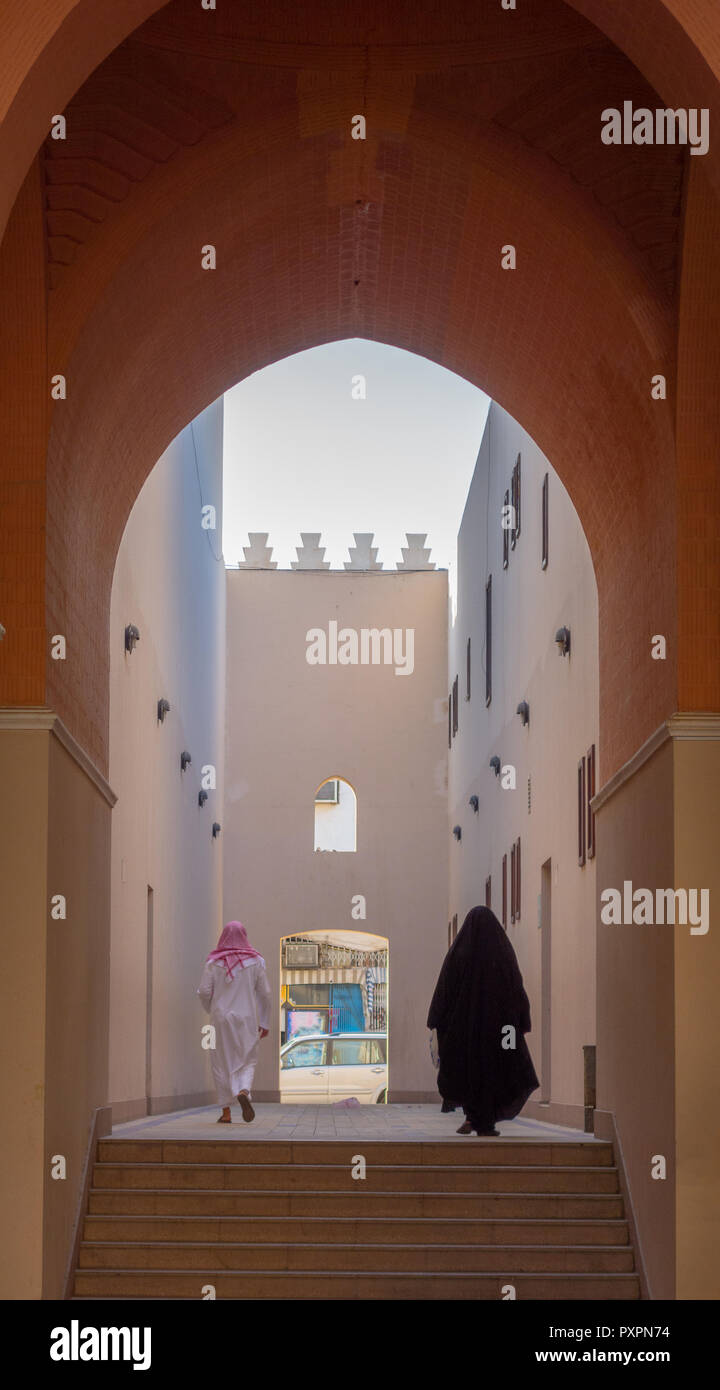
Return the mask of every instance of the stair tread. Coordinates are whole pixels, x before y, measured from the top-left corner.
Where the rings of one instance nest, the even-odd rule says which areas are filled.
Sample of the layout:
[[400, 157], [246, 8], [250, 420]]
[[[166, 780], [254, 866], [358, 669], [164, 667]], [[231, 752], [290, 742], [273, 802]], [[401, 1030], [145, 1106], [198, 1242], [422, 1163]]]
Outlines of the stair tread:
[[621, 1194], [616, 1192], [549, 1191], [528, 1192], [523, 1189], [514, 1190], [468, 1191], [464, 1190], [443, 1192], [422, 1189], [377, 1191], [353, 1187], [346, 1190], [288, 1189], [212, 1188], [182, 1188], [97, 1187], [92, 1187], [89, 1194], [94, 1196], [114, 1194], [198, 1196], [207, 1195], [228, 1197], [234, 1195], [246, 1197], [259, 1196], [265, 1198], [286, 1196], [295, 1198], [305, 1196], [316, 1198], [328, 1197], [333, 1199], [369, 1195], [374, 1198], [383, 1197], [395, 1199], [426, 1196], [435, 1200], [444, 1196], [455, 1198], [463, 1197], [476, 1198], [484, 1196], [502, 1198], [512, 1197], [573, 1198], [617, 1201]]
[[608, 1279], [612, 1281], [638, 1279], [638, 1271], [594, 1272], [584, 1271], [580, 1272], [548, 1271], [519, 1272], [511, 1270], [486, 1272], [480, 1271], [390, 1271], [378, 1270], [356, 1271], [284, 1269], [277, 1270], [259, 1269], [228, 1270], [227, 1268], [205, 1269], [201, 1271], [170, 1269], [148, 1269], [141, 1267], [117, 1269], [82, 1269], [77, 1273], [85, 1278], [117, 1276], [126, 1277], [141, 1275], [153, 1278], [163, 1275], [185, 1278], [201, 1272], [202, 1276], [219, 1275], [240, 1278], [263, 1276], [267, 1278], [290, 1277], [294, 1279], [303, 1277], [353, 1277], [391, 1279], [405, 1278], [418, 1279], [468, 1279], [505, 1277], [511, 1274], [514, 1278], [535, 1279]]
[[[394, 1241], [388, 1246], [377, 1240], [369, 1241], [347, 1241], [346, 1246], [341, 1243], [329, 1245], [323, 1241], [305, 1240], [277, 1240], [239, 1241], [223, 1240], [221, 1250], [284, 1250], [287, 1246], [295, 1250], [383, 1250], [438, 1251], [438, 1245], [404, 1244]], [[142, 1242], [129, 1240], [83, 1240], [80, 1247], [84, 1250], [132, 1250], [138, 1245], [144, 1250], [205, 1250], [218, 1244], [211, 1240], [147, 1240]], [[483, 1251], [513, 1250], [513, 1254], [525, 1250], [563, 1251], [585, 1252], [605, 1255], [620, 1251], [626, 1254], [631, 1248], [625, 1245], [476, 1245], [470, 1243], [466, 1245], [452, 1245], [453, 1252], [466, 1250]]]
[[[282, 1145], [309, 1147], [315, 1145], [322, 1146], [330, 1143], [351, 1145], [359, 1139], [357, 1135], [344, 1136], [335, 1134], [322, 1137], [258, 1137], [241, 1130], [239, 1138], [213, 1135], [201, 1138], [185, 1138], [177, 1136], [166, 1136], [158, 1138], [116, 1134], [104, 1136], [98, 1141], [100, 1145], [126, 1144], [149, 1145], [166, 1144], [189, 1145], [257, 1144], [272, 1149]], [[508, 1144], [517, 1149], [539, 1147], [605, 1149], [612, 1149], [612, 1141], [590, 1137], [586, 1138], [559, 1139], [555, 1136], [519, 1138], [511, 1135], [499, 1135], [500, 1144]], [[459, 1149], [468, 1148], [467, 1137], [459, 1139], [454, 1136], [419, 1139], [398, 1138], [390, 1137], [369, 1137], [360, 1141], [371, 1145], [405, 1147], [417, 1150], [438, 1145]]]
[[[527, 1170], [537, 1173], [617, 1173], [617, 1167], [610, 1165], [598, 1165], [546, 1164], [537, 1165], [489, 1164], [446, 1165], [438, 1164], [384, 1164], [372, 1163], [372, 1171], [391, 1172], [437, 1172], [441, 1173], [486, 1172], [523, 1172]], [[318, 1164], [293, 1163], [289, 1164], [242, 1163], [199, 1161], [195, 1162], [183, 1161], [143, 1162], [139, 1160], [100, 1160], [95, 1163], [95, 1168], [145, 1168], [152, 1171], [161, 1168], [229, 1170], [264, 1171], [271, 1167], [273, 1171], [306, 1171], [318, 1172]], [[348, 1164], [323, 1164], [320, 1169], [323, 1173], [337, 1171], [346, 1172]]]
[[[299, 1220], [305, 1222], [336, 1224], [343, 1218], [328, 1216], [276, 1216], [272, 1215], [204, 1216], [175, 1214], [161, 1215], [130, 1213], [126, 1215], [93, 1213], [86, 1216], [86, 1221], [142, 1221], [157, 1220], [177, 1222], [205, 1220], [226, 1222], [235, 1221], [244, 1223], [259, 1222], [272, 1222], [285, 1223], [289, 1220]], [[433, 1217], [358, 1216], [353, 1218], [354, 1222], [383, 1223], [391, 1224], [401, 1220], [404, 1224], [431, 1225], [443, 1224], [458, 1225], [499, 1225], [498, 1217]], [[594, 1225], [604, 1228], [610, 1225], [627, 1225], [625, 1217], [592, 1218], [564, 1217], [504, 1217], [500, 1219], [500, 1224], [573, 1225]]]

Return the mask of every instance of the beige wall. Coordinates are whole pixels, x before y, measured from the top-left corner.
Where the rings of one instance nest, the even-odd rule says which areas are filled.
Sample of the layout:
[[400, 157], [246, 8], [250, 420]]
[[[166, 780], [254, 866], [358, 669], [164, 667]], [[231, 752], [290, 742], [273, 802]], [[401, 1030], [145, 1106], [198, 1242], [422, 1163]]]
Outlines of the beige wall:
[[[0, 871], [3, 887], [4, 966], [1, 990], [9, 1059], [2, 1071], [3, 1173], [1, 1221], [6, 1258], [2, 1263], [0, 1294], [7, 1299], [62, 1298], [82, 1183], [89, 1133], [95, 1111], [103, 1106], [107, 1091], [107, 1011], [110, 817], [112, 796], [100, 775], [88, 775], [82, 755], [49, 709], [0, 711], [0, 766], [3, 785], [12, 788], [0, 825]], [[66, 918], [50, 918], [50, 902], [56, 894], [66, 898]], [[55, 1156], [65, 1159], [65, 1177], [50, 1176]]]
[[707, 934], [691, 935], [688, 926], [674, 929], [675, 1005], [675, 1072], [677, 1139], [676, 1162], [677, 1242], [677, 1297], [685, 1299], [716, 1299], [720, 1297], [720, 1199], [718, 1193], [720, 1166], [720, 1050], [718, 1043], [718, 982], [720, 978], [720, 927], [716, 905], [720, 902], [720, 855], [718, 851], [720, 816], [720, 718], [699, 720], [705, 736], [673, 738], [675, 862], [675, 885], [710, 889], [710, 928]]
[[46, 979], [48, 788], [49, 732], [3, 728], [0, 732], [0, 782], [6, 791], [0, 802], [0, 880], [2, 887], [3, 969], [0, 973], [0, 997], [6, 1046], [4, 1067], [0, 1068], [3, 1182], [0, 1186], [0, 1219], [5, 1257], [0, 1263], [0, 1296], [4, 1299], [32, 1299], [41, 1297], [42, 1281], [45, 1073], [45, 983]]
[[[612, 1113], [619, 1136], [651, 1294], [655, 1298], [674, 1297], [674, 1146], [675, 1124], [673, 1089], [674, 1026], [673, 953], [675, 928], [667, 926], [603, 925], [599, 915], [600, 892], [609, 887], [621, 889], [625, 880], [650, 889], [673, 886], [673, 753], [668, 741], [601, 805], [596, 818], [598, 830], [597, 878], [598, 898], [597, 957], [598, 998], [597, 1083], [598, 1132], [606, 1134], [602, 1112]], [[668, 1159], [668, 1180], [657, 1180], [651, 1177], [651, 1159], [656, 1153]]]
[[[273, 983], [274, 1009], [270, 1038], [264, 1043], [255, 1083], [255, 1095], [278, 1094], [280, 940], [283, 935], [320, 928], [363, 930], [389, 938], [389, 1099], [437, 1094], [428, 1049], [427, 1012], [442, 954], [442, 932], [447, 910], [446, 685], [447, 657], [447, 577], [444, 572], [358, 573], [228, 570], [227, 700], [224, 919], [242, 919], [255, 946], [265, 954]], [[306, 632], [313, 627], [326, 629], [331, 618], [348, 628], [414, 628], [416, 666], [411, 676], [396, 676], [391, 666], [310, 666], [306, 660]], [[321, 780], [335, 774], [348, 780], [357, 792], [357, 853], [314, 852], [314, 792]], [[367, 919], [351, 918], [351, 898], [358, 893], [366, 896]]]
[[[203, 961], [220, 927], [223, 836], [211, 839], [213, 820], [222, 823], [225, 571], [221, 551], [222, 503], [222, 401], [217, 401], [177, 438], [152, 471], [131, 513], [118, 554], [112, 591], [110, 637], [111, 677], [110, 781], [118, 798], [113, 815], [110, 1004], [110, 1097], [115, 1121], [145, 1112], [147, 997], [147, 888], [154, 890], [151, 1111], [173, 1109], [209, 1098], [207, 1058], [200, 1046], [202, 1012], [195, 995]], [[198, 804], [202, 766], [215, 765], [217, 786], [202, 809]], [[124, 651], [124, 628], [130, 622], [142, 635], [131, 655]], [[216, 530], [201, 527], [201, 508], [208, 503], [216, 506]], [[162, 724], [156, 718], [158, 698], [167, 698], [172, 708]], [[193, 763], [181, 774], [179, 754], [187, 748]]]
[[[60, 892], [67, 898], [67, 920], [47, 920], [44, 1226], [45, 1246], [43, 1287], [45, 1298], [62, 1297], [93, 1113], [106, 1102], [108, 1078], [108, 1034], [110, 889], [109, 884], [111, 807], [106, 797], [54, 736], [49, 745], [49, 828], [47, 867], [48, 897]], [[63, 1155], [68, 1169], [65, 1181], [50, 1177], [52, 1156]]]
[[[587, 542], [569, 496], [551, 466], [521, 427], [493, 402], [458, 536], [457, 612], [450, 639], [450, 682], [459, 675], [459, 725], [450, 756], [450, 825], [461, 825], [462, 840], [450, 846], [450, 913], [457, 913], [459, 926], [470, 907], [485, 902], [485, 877], [492, 875], [492, 910], [502, 916], [502, 856], [508, 855], [508, 934], [516, 952], [531, 1004], [532, 1032], [528, 1040], [539, 1076], [541, 1072], [541, 932], [538, 928], [542, 864], [551, 859], [551, 1117], [583, 1124], [583, 1045], [595, 1043], [595, 862], [577, 863], [577, 762], [598, 739], [598, 620], [596, 584]], [[521, 457], [521, 531], [504, 571], [501, 509], [518, 453]], [[492, 700], [485, 706], [485, 583], [492, 573]], [[514, 926], [510, 920], [510, 849], [521, 838], [521, 918]], [[549, 472], [549, 564], [541, 569], [541, 492], [544, 473]], [[493, 755], [516, 768], [516, 790], [504, 789], [488, 764]], [[561, 658], [553, 638], [561, 625], [571, 628], [571, 656]], [[471, 638], [471, 700], [467, 701], [466, 642]], [[530, 704], [529, 724], [524, 728], [515, 710], [522, 700]], [[478, 815], [468, 803], [472, 794], [479, 796]], [[528, 812], [528, 777], [531, 781], [531, 808]]]

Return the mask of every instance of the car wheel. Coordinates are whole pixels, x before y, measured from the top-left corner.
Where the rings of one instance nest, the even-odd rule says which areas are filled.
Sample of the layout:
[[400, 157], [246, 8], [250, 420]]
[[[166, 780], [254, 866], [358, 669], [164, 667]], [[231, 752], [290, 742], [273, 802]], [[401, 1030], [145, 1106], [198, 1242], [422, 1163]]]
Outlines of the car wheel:
[[386, 1090], [383, 1090], [377, 1099], [377, 1104], [385, 1103], [386, 1097]]

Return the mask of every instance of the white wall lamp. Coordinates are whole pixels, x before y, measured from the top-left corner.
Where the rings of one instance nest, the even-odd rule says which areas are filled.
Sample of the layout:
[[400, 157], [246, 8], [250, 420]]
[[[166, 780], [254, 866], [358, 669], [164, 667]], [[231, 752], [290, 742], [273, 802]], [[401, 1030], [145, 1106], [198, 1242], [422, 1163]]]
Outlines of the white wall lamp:
[[158, 701], [157, 708], [157, 721], [163, 723], [166, 715], [170, 710], [170, 705], [166, 698], [162, 698]]
[[489, 766], [493, 769], [496, 777], [500, 776], [501, 766], [501, 759], [496, 755], [491, 758], [489, 762]]
[[453, 826], [453, 835], [458, 842], [462, 839], [462, 829], [460, 825]]
[[527, 726], [529, 723], [529, 705], [526, 701], [522, 701], [517, 707], [516, 714], [521, 715], [521, 721], [523, 726]]
[[555, 641], [558, 647], [560, 653], [563, 657], [570, 655], [571, 635], [569, 628], [563, 626], [557, 630], [555, 637]]
[[469, 799], [469, 803], [473, 810], [475, 814], [479, 814], [479, 799], [477, 795], [472, 795]]
[[214, 822], [212, 828], [212, 838], [214, 839], [218, 837], [221, 831], [221, 824], [217, 822]]
[[198, 795], [198, 804], [200, 808], [204, 807], [204, 806], [208, 799], [208, 792], [205, 790], [201, 790]]
[[136, 644], [140, 639], [140, 634], [138, 629], [133, 623], [126, 626], [124, 635], [126, 652], [130, 653], [133, 651]]
[[191, 763], [191, 754], [187, 751], [183, 751], [180, 756], [181, 768], [181, 772], [184, 772], [189, 764]]

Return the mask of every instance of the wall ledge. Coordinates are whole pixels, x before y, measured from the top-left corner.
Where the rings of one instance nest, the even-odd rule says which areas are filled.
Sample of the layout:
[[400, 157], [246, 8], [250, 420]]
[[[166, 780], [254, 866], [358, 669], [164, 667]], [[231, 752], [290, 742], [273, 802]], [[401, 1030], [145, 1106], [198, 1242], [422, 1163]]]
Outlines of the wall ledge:
[[105, 778], [82, 747], [68, 730], [58, 715], [50, 707], [32, 706], [24, 707], [0, 707], [0, 731], [25, 732], [50, 732], [55, 736], [111, 807], [115, 805], [117, 797]]
[[619, 768], [591, 800], [590, 805], [595, 814], [619, 791], [669, 739], [715, 740], [720, 739], [720, 715], [708, 712], [677, 712], [659, 726], [623, 766]]

